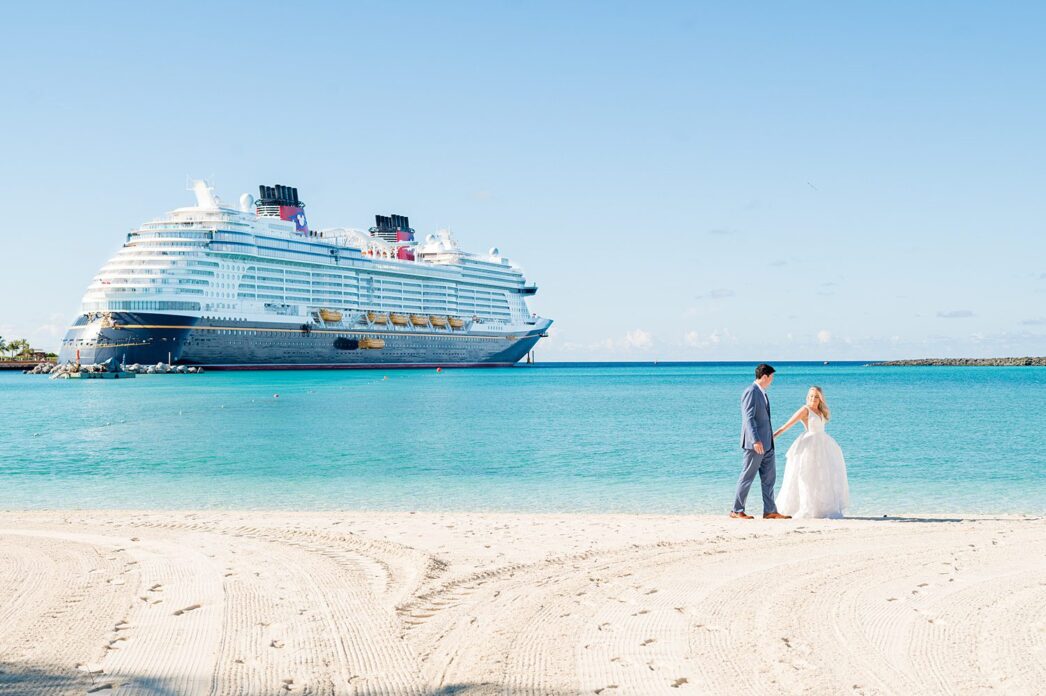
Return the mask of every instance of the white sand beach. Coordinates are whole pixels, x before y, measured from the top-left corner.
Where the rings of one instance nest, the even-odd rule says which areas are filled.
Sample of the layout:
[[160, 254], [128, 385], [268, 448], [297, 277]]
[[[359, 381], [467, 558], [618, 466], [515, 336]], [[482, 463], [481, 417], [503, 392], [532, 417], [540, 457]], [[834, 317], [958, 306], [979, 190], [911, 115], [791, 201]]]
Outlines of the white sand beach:
[[0, 691], [9, 694], [580, 694], [925, 694], [1042, 693], [1046, 682], [1046, 518], [956, 517], [829, 521], [741, 521], [718, 517], [516, 514], [57, 511], [0, 513]]

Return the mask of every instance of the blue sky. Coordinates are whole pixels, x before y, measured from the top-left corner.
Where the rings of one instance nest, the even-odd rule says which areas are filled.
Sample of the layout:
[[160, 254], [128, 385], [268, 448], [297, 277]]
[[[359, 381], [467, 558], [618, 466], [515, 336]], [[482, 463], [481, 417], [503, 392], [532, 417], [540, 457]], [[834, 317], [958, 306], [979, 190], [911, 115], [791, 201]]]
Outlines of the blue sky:
[[210, 176], [227, 201], [264, 183], [294, 184], [307, 204], [312, 226], [367, 226], [375, 213], [406, 213], [420, 233], [449, 225], [464, 247], [478, 251], [496, 245], [541, 286], [532, 308], [557, 322], [537, 356], [549, 360], [863, 359], [912, 356], [1046, 354], [1046, 54], [1042, 38], [1046, 7], [1041, 3], [352, 3], [182, 3], [22, 3], [5, 9], [5, 40], [0, 45], [0, 185], [7, 200], [0, 266], [0, 332], [55, 349], [90, 279], [132, 226], [191, 200], [185, 176]]

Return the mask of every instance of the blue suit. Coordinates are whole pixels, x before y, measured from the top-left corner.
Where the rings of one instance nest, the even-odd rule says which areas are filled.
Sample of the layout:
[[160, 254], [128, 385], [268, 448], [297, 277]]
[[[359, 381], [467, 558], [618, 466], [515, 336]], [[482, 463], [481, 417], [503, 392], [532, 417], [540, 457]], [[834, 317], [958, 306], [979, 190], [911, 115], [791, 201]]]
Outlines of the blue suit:
[[[777, 511], [774, 499], [774, 488], [776, 477], [776, 460], [774, 447], [773, 430], [771, 423], [769, 401], [759, 386], [753, 383], [744, 392], [741, 399], [741, 414], [742, 422], [741, 445], [743, 452], [743, 468], [738, 481], [733, 512], [743, 512], [748, 493], [757, 472], [760, 477], [763, 502], [763, 515]], [[763, 443], [764, 454], [757, 453], [754, 448], [757, 442]]]

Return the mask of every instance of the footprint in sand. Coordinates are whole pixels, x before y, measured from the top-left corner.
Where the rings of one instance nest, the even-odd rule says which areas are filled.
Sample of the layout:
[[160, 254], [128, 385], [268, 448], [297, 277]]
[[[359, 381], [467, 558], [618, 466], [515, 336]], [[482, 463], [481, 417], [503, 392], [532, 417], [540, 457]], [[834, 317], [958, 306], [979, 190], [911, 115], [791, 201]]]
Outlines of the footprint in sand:
[[594, 693], [598, 695], [609, 689], [615, 689], [619, 688], [617, 684], [612, 684], [604, 687], [595, 689]]
[[678, 688], [688, 683], [688, 679], [684, 677], [681, 677], [674, 680], [671, 684], [671, 688]]
[[202, 604], [193, 604], [173, 612], [173, 615], [178, 616], [182, 615], [188, 612], [201, 608]]
[[641, 643], [641, 646], [646, 646], [656, 642], [656, 639], [652, 638], [648, 638]]
[[107, 690], [111, 690], [115, 687], [113, 683], [104, 683], [91, 687], [85, 692], [89, 694]]

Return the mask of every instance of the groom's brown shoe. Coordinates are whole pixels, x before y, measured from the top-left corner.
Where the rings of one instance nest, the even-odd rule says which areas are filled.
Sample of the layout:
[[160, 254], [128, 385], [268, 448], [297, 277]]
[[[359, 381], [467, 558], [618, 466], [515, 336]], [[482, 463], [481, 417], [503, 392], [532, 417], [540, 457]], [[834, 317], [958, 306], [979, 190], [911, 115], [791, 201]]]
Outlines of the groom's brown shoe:
[[742, 512], [731, 511], [729, 515], [730, 518], [747, 519], [754, 519], [753, 516], [747, 514], [742, 511]]
[[763, 514], [764, 519], [791, 519], [791, 516], [783, 515], [774, 511], [773, 513]]

